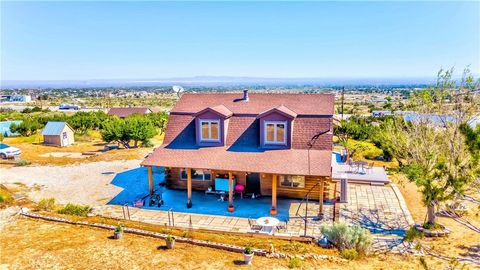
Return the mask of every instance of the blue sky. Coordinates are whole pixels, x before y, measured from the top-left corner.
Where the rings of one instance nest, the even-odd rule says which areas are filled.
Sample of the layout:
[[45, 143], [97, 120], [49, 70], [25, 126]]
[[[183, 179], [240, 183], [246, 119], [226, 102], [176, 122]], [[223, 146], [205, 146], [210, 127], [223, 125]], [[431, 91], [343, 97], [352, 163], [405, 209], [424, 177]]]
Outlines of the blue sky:
[[1, 80], [70, 80], [159, 78], [205, 76], [306, 77], [331, 78], [392, 78], [434, 76], [439, 68], [455, 66], [459, 71], [468, 64], [476, 74], [480, 69], [480, 2], [211, 2], [1, 2]]

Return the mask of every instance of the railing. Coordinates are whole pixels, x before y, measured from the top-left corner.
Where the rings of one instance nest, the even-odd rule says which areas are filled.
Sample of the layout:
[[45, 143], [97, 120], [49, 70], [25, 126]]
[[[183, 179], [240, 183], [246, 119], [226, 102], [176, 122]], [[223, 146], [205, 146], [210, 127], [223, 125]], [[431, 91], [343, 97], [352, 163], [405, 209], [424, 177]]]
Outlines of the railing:
[[[295, 216], [300, 216], [301, 218], [301, 215], [299, 215], [300, 207], [301, 209], [302, 204], [306, 202], [307, 204], [306, 208], [308, 208], [308, 199], [313, 190], [319, 186], [320, 185], [320, 181], [319, 181], [313, 186], [312, 186], [303, 198], [300, 203], [297, 209]], [[307, 213], [306, 211], [305, 217], [307, 217]], [[322, 190], [321, 192], [323, 192]]]
[[[318, 181], [315, 185], [311, 187], [302, 200], [299, 205], [296, 212], [295, 216], [297, 217], [297, 216], [303, 219], [304, 221], [304, 236], [307, 236], [308, 218], [308, 209], [309, 197], [310, 195], [313, 191], [316, 188], [320, 185], [320, 181]], [[305, 215], [303, 216], [301, 216], [300, 211], [301, 208], [304, 203], [305, 203]], [[323, 190], [319, 191], [322, 192], [323, 192]]]
[[171, 227], [175, 226], [174, 221], [174, 215], [173, 208], [171, 208], [167, 211], [168, 217], [168, 222], [169, 226], [173, 226]]
[[124, 219], [126, 219], [130, 220], [131, 218], [130, 219], [130, 214], [129, 207], [127, 203], [125, 203], [122, 207], [122, 208]]

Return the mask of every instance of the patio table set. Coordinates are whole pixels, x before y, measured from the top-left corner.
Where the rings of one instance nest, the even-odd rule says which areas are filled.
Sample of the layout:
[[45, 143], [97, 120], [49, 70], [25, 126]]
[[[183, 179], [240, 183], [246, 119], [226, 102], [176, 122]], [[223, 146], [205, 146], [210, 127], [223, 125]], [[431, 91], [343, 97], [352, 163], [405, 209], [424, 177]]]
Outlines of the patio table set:
[[369, 171], [373, 170], [373, 163], [369, 164], [367, 162], [363, 161], [354, 161], [351, 159], [350, 158], [347, 164], [348, 164], [350, 168], [350, 171], [354, 173], [361, 173], [365, 174]]
[[272, 235], [277, 231], [280, 230], [286, 230], [287, 228], [287, 223], [285, 222], [280, 222], [277, 218], [271, 217], [261, 217], [257, 219], [256, 220], [250, 219], [249, 220], [250, 229], [255, 232]]

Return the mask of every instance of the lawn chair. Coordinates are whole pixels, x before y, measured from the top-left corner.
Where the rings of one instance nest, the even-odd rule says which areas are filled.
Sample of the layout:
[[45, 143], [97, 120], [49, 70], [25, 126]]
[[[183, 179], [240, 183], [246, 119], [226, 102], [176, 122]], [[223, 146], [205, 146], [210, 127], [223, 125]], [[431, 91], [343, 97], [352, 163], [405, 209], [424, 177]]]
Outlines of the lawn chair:
[[262, 226], [257, 224], [256, 221], [256, 220], [248, 218], [249, 226], [250, 226], [250, 230], [254, 231], [255, 232], [259, 232], [261, 231], [263, 227]]
[[350, 172], [354, 172], [354, 171], [357, 167], [356, 163], [355, 165], [353, 159], [351, 158], [349, 158], [347, 162], [347, 165], [349, 165]]
[[367, 171], [373, 172], [373, 170], [374, 162], [373, 162], [369, 164], [364, 168], [367, 173], [369, 172]]
[[288, 222], [281, 222], [276, 226], [276, 230], [279, 231], [287, 231], [288, 229]]

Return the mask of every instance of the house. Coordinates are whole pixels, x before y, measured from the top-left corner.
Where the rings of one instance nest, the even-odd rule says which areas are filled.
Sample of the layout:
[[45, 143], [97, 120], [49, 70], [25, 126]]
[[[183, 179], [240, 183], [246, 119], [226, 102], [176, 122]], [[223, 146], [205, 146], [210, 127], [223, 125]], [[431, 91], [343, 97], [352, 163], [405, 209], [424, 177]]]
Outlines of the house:
[[31, 100], [32, 100], [30, 95], [1, 95], [0, 97], [0, 101], [3, 102], [17, 102], [22, 103], [31, 102]]
[[392, 111], [385, 110], [381, 111], [375, 110], [373, 111], [372, 112], [372, 116], [375, 117], [391, 116], [393, 115]]
[[150, 195], [153, 191], [152, 166], [165, 168], [166, 182], [169, 187], [187, 190], [187, 208], [198, 202], [191, 202], [191, 190], [219, 190], [228, 193], [229, 211], [234, 211], [233, 194], [237, 185], [243, 185], [247, 194], [258, 194], [272, 197], [271, 214], [277, 214], [277, 197], [304, 199], [308, 193], [310, 200], [319, 200], [321, 213], [324, 200], [330, 197], [330, 191], [327, 187], [331, 181], [332, 137], [332, 125], [334, 110], [334, 94], [281, 94], [249, 93], [245, 90], [243, 94], [239, 93], [185, 93], [171, 111], [163, 145], [159, 147], [140, 164], [148, 168]]
[[133, 114], [139, 114], [143, 115], [145, 114], [152, 113], [152, 112], [149, 108], [133, 107], [128, 107], [126, 108], [111, 108], [108, 112], [109, 115], [114, 115], [120, 118], [125, 118]]
[[70, 145], [74, 143], [74, 132], [72, 127], [65, 122], [57, 122], [49, 121], [43, 129], [42, 133], [44, 140], [44, 144], [53, 145], [63, 147]]

